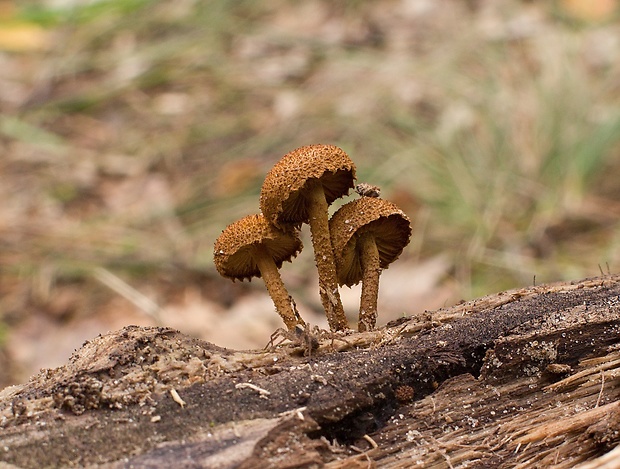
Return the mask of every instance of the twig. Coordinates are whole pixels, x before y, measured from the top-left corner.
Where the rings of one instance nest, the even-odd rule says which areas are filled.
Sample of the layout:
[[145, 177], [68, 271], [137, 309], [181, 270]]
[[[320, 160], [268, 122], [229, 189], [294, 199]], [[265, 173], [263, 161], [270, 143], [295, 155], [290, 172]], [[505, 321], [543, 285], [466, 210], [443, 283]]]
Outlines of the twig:
[[249, 388], [258, 392], [260, 397], [266, 399], [271, 393], [265, 389], [259, 387], [251, 383], [239, 383], [235, 385], [236, 390], [237, 389]]
[[599, 407], [599, 406], [602, 396], [604, 388], [605, 380], [605, 375], [603, 370], [601, 370], [601, 386], [595, 406], [595, 408]]
[[378, 448], [378, 445], [373, 438], [366, 434], [364, 434], [363, 437], [365, 440], [369, 442], [369, 443], [372, 447], [374, 449]]
[[305, 419], [303, 412], [307, 410], [306, 406], [295, 409], [289, 410], [290, 411], [281, 412], [279, 415], [280, 417], [287, 418], [293, 415], [295, 415], [300, 421], [304, 421]]
[[170, 389], [170, 393], [172, 397], [173, 400], [183, 408], [185, 407], [186, 403], [180, 396], [176, 390], [176, 389], [172, 388], [174, 389]]

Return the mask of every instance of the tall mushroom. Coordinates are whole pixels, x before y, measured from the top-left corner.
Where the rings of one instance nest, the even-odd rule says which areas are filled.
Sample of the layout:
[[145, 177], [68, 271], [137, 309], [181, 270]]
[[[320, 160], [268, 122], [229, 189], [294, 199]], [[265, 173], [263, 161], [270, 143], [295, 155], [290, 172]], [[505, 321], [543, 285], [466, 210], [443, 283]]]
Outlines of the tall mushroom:
[[411, 228], [409, 218], [394, 204], [382, 199], [371, 197], [362, 197], [342, 206], [332, 217], [329, 223], [334, 252], [339, 284], [350, 286], [362, 282], [358, 330], [365, 331], [374, 329], [376, 323], [378, 290], [380, 272], [399, 257], [411, 237]]
[[289, 330], [293, 330], [297, 324], [304, 325], [303, 320], [293, 308], [291, 299], [283, 283], [278, 270], [284, 261], [289, 261], [299, 253], [303, 247], [302, 243], [295, 231], [281, 231], [269, 223], [263, 215], [249, 215], [229, 225], [221, 234], [216, 241], [214, 247], [214, 262], [219, 273], [226, 278], [243, 280], [255, 277], [262, 277], [278, 313]]
[[330, 329], [335, 331], [346, 329], [348, 325], [340, 298], [328, 223], [328, 206], [336, 199], [348, 194], [349, 190], [354, 187], [355, 173], [355, 166], [346, 153], [341, 149], [332, 145], [318, 144], [299, 148], [285, 155], [268, 173], [261, 190], [260, 201], [260, 209], [270, 221], [277, 226], [293, 225], [298, 227], [303, 223], [309, 223], [319, 279], [319, 291]]

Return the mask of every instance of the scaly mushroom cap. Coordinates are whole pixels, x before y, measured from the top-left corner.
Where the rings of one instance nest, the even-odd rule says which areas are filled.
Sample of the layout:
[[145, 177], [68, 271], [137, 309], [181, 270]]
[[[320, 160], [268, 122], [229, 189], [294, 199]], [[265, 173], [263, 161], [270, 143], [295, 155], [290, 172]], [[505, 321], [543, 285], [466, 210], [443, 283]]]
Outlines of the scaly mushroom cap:
[[354, 187], [355, 173], [355, 165], [344, 151], [338, 147], [331, 145], [317, 144], [298, 148], [288, 153], [268, 172], [262, 187], [260, 197], [260, 209], [270, 221], [276, 225], [290, 223], [298, 226], [302, 223], [307, 222], [309, 218], [304, 188], [314, 180], [320, 181], [323, 187], [328, 205], [338, 198], [348, 194], [349, 190]]
[[384, 269], [397, 259], [409, 242], [411, 231], [410, 221], [404, 212], [391, 202], [379, 198], [363, 197], [343, 205], [332, 217], [329, 224], [337, 271], [339, 284], [350, 286], [359, 283], [363, 276], [357, 243], [357, 239], [361, 234], [371, 232], [374, 236], [380, 259], [380, 267]]
[[232, 280], [261, 277], [261, 273], [254, 259], [253, 248], [258, 245], [262, 244], [273, 259], [277, 267], [281, 268], [283, 261], [290, 261], [304, 248], [301, 241], [294, 231], [281, 231], [270, 224], [262, 214], [247, 216], [229, 225], [216, 240], [214, 247], [214, 263], [219, 273], [223, 276]]

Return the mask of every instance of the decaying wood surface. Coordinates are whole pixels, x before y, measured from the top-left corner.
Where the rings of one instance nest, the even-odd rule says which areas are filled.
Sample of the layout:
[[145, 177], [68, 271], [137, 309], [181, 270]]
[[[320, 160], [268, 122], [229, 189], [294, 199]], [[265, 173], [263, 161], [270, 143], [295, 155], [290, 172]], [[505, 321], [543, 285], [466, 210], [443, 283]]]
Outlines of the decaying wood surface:
[[0, 392], [0, 467], [183, 468], [325, 467], [329, 468], [374, 467], [399, 468], [513, 467], [602, 468], [620, 467], [620, 280], [620, 276], [607, 276], [578, 282], [538, 286], [502, 293], [397, 322], [375, 332], [342, 334], [319, 333], [310, 329], [264, 351], [230, 351], [183, 335], [171, 329], [127, 327], [85, 343], [62, 368], [43, 370], [27, 383]]

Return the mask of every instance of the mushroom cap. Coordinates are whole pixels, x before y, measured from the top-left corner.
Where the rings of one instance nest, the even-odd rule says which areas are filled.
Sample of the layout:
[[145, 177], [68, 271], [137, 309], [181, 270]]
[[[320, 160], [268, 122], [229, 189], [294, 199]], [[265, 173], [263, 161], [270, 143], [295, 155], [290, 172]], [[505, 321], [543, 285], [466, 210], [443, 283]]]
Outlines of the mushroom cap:
[[304, 190], [313, 180], [320, 181], [323, 187], [328, 205], [338, 198], [348, 194], [349, 190], [354, 187], [355, 173], [355, 166], [347, 154], [337, 146], [322, 144], [317, 144], [298, 148], [286, 154], [268, 173], [262, 186], [260, 197], [260, 209], [270, 221], [277, 225], [290, 223], [298, 226], [309, 219], [307, 200], [304, 196]]
[[384, 269], [397, 259], [409, 242], [411, 234], [410, 220], [403, 211], [394, 204], [383, 199], [370, 197], [362, 197], [344, 205], [333, 215], [329, 222], [330, 232], [334, 253], [339, 284], [350, 286], [359, 283], [363, 275], [357, 241], [362, 234], [370, 233], [374, 236], [380, 259], [380, 267]]
[[248, 215], [226, 227], [216, 241], [214, 247], [214, 261], [216, 268], [221, 275], [232, 280], [261, 277], [261, 273], [254, 258], [257, 246], [262, 245], [273, 259], [277, 267], [281, 268], [283, 261], [289, 261], [299, 253], [303, 247], [302, 243], [295, 231], [282, 231], [270, 224], [262, 214]]

